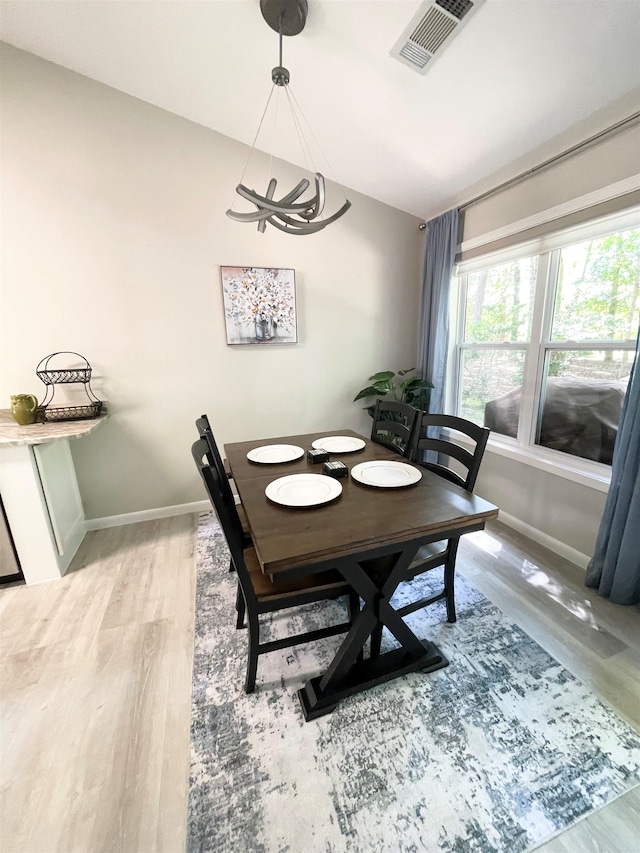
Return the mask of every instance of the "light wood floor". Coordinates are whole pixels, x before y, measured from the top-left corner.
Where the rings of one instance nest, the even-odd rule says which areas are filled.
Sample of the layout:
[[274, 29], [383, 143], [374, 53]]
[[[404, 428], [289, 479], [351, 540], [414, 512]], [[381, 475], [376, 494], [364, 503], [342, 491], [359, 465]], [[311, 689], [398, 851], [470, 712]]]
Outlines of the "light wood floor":
[[3, 807], [1, 853], [146, 853], [150, 851], [182, 851], [184, 847], [188, 774], [191, 673], [193, 649], [195, 516], [183, 516], [88, 533], [64, 579], [30, 587], [14, 587], [0, 591], [4, 709], [1, 734], [4, 754], [2, 764]]
[[[188, 775], [191, 674], [193, 643], [195, 517], [178, 517], [88, 533], [67, 575], [59, 581], [33, 587], [15, 586], [0, 590], [3, 716], [2, 721], [2, 805], [0, 847], [2, 853], [150, 853], [182, 853], [184, 848]], [[459, 569], [485, 594], [640, 732], [640, 622], [638, 608], [616, 607], [583, 587], [581, 570], [496, 522], [489, 530], [466, 537], [459, 553]], [[635, 789], [540, 848], [545, 853], [637, 853], [639, 849], [640, 789]]]

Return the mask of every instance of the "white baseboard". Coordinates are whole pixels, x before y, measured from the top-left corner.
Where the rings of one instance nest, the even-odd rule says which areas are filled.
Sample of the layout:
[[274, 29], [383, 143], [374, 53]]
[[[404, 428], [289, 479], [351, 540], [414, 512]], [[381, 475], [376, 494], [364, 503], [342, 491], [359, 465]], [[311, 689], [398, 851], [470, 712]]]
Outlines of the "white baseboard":
[[586, 570], [590, 557], [545, 533], [521, 520], [501, 510], [500, 511], [498, 520], [522, 534], [547, 548], [562, 557]]
[[206, 512], [211, 510], [211, 503], [206, 500], [201, 501], [152, 509], [130, 513], [86, 520], [86, 531], [113, 527], [184, 514]]
[[[86, 531], [101, 529], [190, 513], [199, 513], [211, 511], [211, 505], [209, 501], [204, 500], [196, 502], [147, 510], [131, 513], [100, 518], [86, 519]], [[499, 518], [503, 523], [580, 567], [586, 570], [590, 557], [513, 516], [501, 510]]]
[[61, 575], [64, 575], [80, 545], [85, 535], [86, 527], [83, 517], [79, 515], [74, 522], [72, 528], [67, 532], [63, 542], [62, 554], [58, 559]]

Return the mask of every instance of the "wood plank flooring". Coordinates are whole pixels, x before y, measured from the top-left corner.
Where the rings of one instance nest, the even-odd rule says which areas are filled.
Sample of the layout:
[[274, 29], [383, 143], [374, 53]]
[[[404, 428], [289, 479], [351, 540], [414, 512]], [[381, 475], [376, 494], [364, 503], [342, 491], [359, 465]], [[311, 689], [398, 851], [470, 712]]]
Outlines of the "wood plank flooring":
[[[65, 578], [33, 587], [16, 586], [0, 589], [0, 630], [3, 709], [0, 733], [2, 746], [0, 850], [5, 853], [177, 853], [184, 851], [188, 776], [191, 675], [193, 649], [195, 516], [187, 515], [88, 533]], [[464, 537], [459, 554], [459, 569], [488, 597], [640, 732], [640, 609], [613, 605], [582, 585], [583, 571], [497, 522], [484, 531]], [[636, 788], [538, 849], [544, 853], [635, 853], [639, 850], [640, 788]]]
[[181, 851], [184, 847], [188, 774], [191, 673], [193, 650], [195, 516], [188, 515], [88, 533], [65, 578], [33, 587], [13, 587], [0, 591], [0, 607], [4, 708], [2, 723], [2, 830], [0, 848], [4, 853], [73, 853]]

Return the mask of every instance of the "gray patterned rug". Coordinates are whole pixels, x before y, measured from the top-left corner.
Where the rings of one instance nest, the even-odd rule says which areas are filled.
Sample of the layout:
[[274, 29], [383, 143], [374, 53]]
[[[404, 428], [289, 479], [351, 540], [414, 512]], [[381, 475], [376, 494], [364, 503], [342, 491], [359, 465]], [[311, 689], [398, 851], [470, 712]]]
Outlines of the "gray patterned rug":
[[[431, 675], [412, 674], [345, 701], [332, 715], [305, 724], [295, 691], [328, 665], [342, 637], [260, 656], [256, 693], [243, 694], [247, 632], [234, 629], [235, 576], [228, 573], [228, 550], [216, 520], [209, 514], [199, 517], [196, 625], [191, 738], [191, 769], [187, 849], [191, 853], [412, 853], [423, 851], [514, 853], [530, 850], [640, 782], [640, 738], [564, 668], [459, 575], [457, 581], [458, 623], [449, 626], [440, 603], [408, 618], [415, 632], [438, 643], [452, 663]], [[286, 625], [311, 628], [327, 623], [326, 605], [275, 615], [266, 633], [277, 637]], [[345, 609], [336, 601], [333, 616], [339, 620]]]

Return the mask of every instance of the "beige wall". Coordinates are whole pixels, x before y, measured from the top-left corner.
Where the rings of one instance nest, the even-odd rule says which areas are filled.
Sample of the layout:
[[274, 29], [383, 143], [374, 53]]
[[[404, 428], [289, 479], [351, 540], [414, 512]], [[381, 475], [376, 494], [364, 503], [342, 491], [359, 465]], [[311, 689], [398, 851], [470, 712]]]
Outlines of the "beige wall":
[[[489, 450], [485, 455], [475, 490], [480, 495], [498, 505], [503, 515], [508, 515], [544, 534], [539, 539], [544, 545], [549, 545], [548, 537], [583, 555], [592, 556], [599, 524], [607, 493], [580, 484], [497, 454]], [[568, 551], [560, 549], [568, 559], [573, 559], [573, 555]]]
[[[640, 167], [640, 125], [636, 124], [485, 201], [471, 207], [465, 214], [463, 240], [478, 238], [493, 230], [638, 174]], [[488, 451], [477, 485], [477, 491], [487, 499], [496, 503], [507, 513], [547, 535], [588, 556], [592, 553], [607, 494]]]
[[[7, 406], [10, 393], [29, 392], [41, 397], [44, 389], [33, 373], [41, 357], [61, 349], [84, 353], [95, 368], [94, 390], [111, 404], [112, 419], [94, 435], [72, 444], [86, 516], [95, 518], [191, 502], [205, 497], [188, 451], [195, 437], [194, 418], [207, 411], [221, 442], [348, 427], [366, 431], [370, 422], [352, 398], [373, 371], [411, 367], [415, 358], [421, 241], [417, 219], [351, 191], [347, 194], [354, 206], [343, 219], [315, 236], [297, 237], [234, 223], [225, 216], [249, 149], [230, 139], [8, 46], [2, 46], [2, 264], [0, 377], [0, 406]], [[219, 271], [220, 264], [289, 267], [296, 269], [299, 344], [295, 345], [230, 347], [226, 345]], [[297, 183], [297, 171], [282, 165], [282, 186]]]
[[638, 174], [640, 170], [640, 122], [626, 128], [534, 175], [522, 182], [466, 209], [464, 217], [464, 240], [471, 240], [498, 229], [584, 195], [601, 189]]

